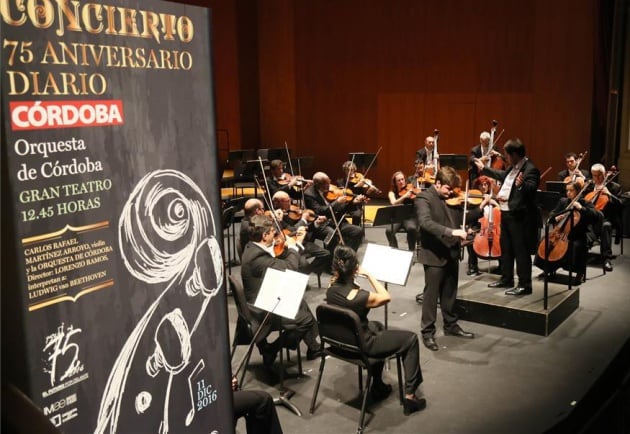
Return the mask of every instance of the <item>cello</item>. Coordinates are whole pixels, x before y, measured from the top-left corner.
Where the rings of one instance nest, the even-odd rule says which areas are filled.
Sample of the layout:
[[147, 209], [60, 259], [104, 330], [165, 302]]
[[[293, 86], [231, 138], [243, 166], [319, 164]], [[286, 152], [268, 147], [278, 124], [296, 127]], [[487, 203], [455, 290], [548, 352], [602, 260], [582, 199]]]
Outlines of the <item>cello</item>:
[[498, 124], [498, 120], [493, 120], [492, 123], [493, 125], [491, 129], [490, 136], [490, 141], [488, 151], [481, 157], [488, 157], [486, 164], [486, 166], [494, 169], [501, 170], [505, 170], [506, 165], [504, 159], [499, 152], [493, 150], [496, 143], [505, 131], [503, 129], [495, 139], [495, 135]]
[[[575, 197], [565, 208], [559, 215], [563, 215], [561, 219], [556, 224], [548, 236], [548, 244], [546, 238], [540, 241], [537, 251], [537, 255], [541, 258], [550, 262], [560, 261], [567, 253], [569, 242], [569, 235], [572, 229], [579, 221], [581, 217], [579, 211], [573, 209], [573, 205], [581, 198], [585, 191], [593, 180], [588, 180], [584, 185], [580, 191]], [[573, 224], [568, 224], [572, 215]]]
[[[473, 249], [478, 256], [485, 259], [497, 259], [501, 257], [500, 238], [501, 232], [500, 228], [501, 222], [501, 212], [499, 207], [490, 203], [486, 206], [490, 208], [488, 213], [479, 218], [480, 228], [473, 241]], [[488, 186], [490, 191], [493, 190]]]
[[594, 190], [586, 194], [585, 200], [593, 204], [596, 209], [603, 212], [607, 205], [610, 200], [609, 194], [608, 190], [606, 186], [618, 175], [618, 171], [616, 167], [612, 166], [610, 170], [606, 174], [601, 186], [595, 186]]

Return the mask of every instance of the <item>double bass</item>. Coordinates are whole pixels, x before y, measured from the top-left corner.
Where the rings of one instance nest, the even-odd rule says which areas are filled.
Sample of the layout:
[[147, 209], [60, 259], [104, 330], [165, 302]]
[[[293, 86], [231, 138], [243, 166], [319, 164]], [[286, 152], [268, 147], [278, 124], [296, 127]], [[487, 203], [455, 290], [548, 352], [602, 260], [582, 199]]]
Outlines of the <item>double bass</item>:
[[[580, 191], [571, 202], [567, 205], [563, 211], [564, 215], [556, 224], [553, 229], [549, 234], [548, 239], [548, 247], [545, 239], [542, 239], [537, 250], [537, 255], [541, 258], [551, 262], [559, 261], [566, 255], [569, 243], [569, 236], [572, 229], [579, 221], [581, 217], [579, 211], [573, 209], [573, 205], [582, 197], [585, 191], [593, 180], [588, 180], [584, 185]], [[568, 224], [572, 216], [573, 220], [573, 225]]]
[[505, 170], [506, 165], [504, 160], [500, 153], [494, 150], [495, 145], [503, 133], [504, 131], [503, 129], [495, 139], [496, 130], [498, 125], [498, 120], [493, 120], [490, 135], [490, 141], [489, 145], [488, 150], [485, 155], [482, 155], [482, 157], [488, 157], [487, 159], [486, 166], [494, 169], [501, 170]]
[[581, 162], [588, 152], [589, 151], [585, 151], [585, 152], [579, 154], [578, 158], [576, 161], [576, 165], [575, 169], [564, 178], [563, 182], [566, 184], [566, 183], [575, 182], [576, 178], [584, 178], [584, 176], [579, 168]]

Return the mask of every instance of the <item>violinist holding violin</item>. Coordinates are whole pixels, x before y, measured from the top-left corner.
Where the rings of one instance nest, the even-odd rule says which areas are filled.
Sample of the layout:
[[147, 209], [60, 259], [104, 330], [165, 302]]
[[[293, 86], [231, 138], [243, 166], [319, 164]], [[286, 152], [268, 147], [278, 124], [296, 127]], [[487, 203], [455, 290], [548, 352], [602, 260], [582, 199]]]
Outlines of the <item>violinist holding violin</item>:
[[[389, 201], [391, 205], [412, 204], [416, 196], [421, 192], [421, 188], [414, 188], [413, 184], [407, 183], [403, 172], [397, 171], [392, 176], [392, 185], [388, 195]], [[413, 216], [401, 222], [397, 222], [386, 228], [386, 236], [391, 247], [398, 248], [398, 243], [396, 237], [396, 233], [403, 227], [407, 235], [408, 251], [415, 251], [418, 231], [416, 217]]]
[[306, 188], [312, 184], [312, 181], [303, 179], [301, 176], [294, 176], [285, 172], [285, 166], [283, 161], [279, 160], [272, 160], [270, 163], [270, 176], [267, 180], [270, 195], [273, 196], [278, 191], [285, 191], [292, 199], [301, 200], [301, 191], [299, 190]]
[[592, 185], [584, 198], [593, 204], [595, 208], [602, 212], [603, 216], [600, 222], [590, 226], [588, 237], [592, 240], [599, 239], [601, 251], [604, 258], [604, 267], [606, 271], [612, 271], [612, 230], [614, 226], [617, 230], [617, 234], [620, 234], [621, 222], [621, 202], [617, 195], [618, 195], [621, 189], [620, 185], [611, 180], [616, 172], [611, 172], [607, 174], [605, 167], [601, 164], [597, 163], [591, 167], [591, 173], [593, 181]]
[[[303, 210], [296, 206], [291, 204], [291, 199], [287, 193], [283, 191], [277, 191], [272, 198], [272, 202], [274, 209], [282, 211], [283, 215], [280, 222], [283, 232], [291, 233], [297, 233], [300, 227], [306, 229], [306, 234], [302, 243], [304, 251], [300, 258], [299, 272], [306, 274], [314, 273], [318, 274], [327, 269], [331, 263], [331, 255], [329, 251], [314, 242], [314, 234], [320, 226], [325, 225], [327, 221], [326, 216], [316, 216], [312, 210]], [[308, 261], [312, 258], [311, 262]]]
[[342, 164], [342, 167], [344, 177], [337, 180], [337, 186], [341, 188], [347, 188], [355, 195], [363, 195], [366, 199], [354, 210], [347, 214], [352, 218], [353, 225], [361, 225], [363, 216], [363, 203], [368, 200], [369, 197], [375, 194], [379, 194], [380, 190], [374, 185], [370, 179], [365, 178], [363, 174], [358, 172], [356, 164], [352, 161], [347, 161]]
[[324, 225], [314, 231], [315, 238], [326, 241], [331, 240], [324, 246], [332, 253], [339, 242], [339, 237], [331, 234], [338, 229], [343, 239], [343, 243], [352, 248], [356, 251], [362, 242], [364, 234], [363, 228], [357, 225], [346, 223], [344, 216], [357, 209], [367, 198], [362, 195], [355, 195], [351, 192], [331, 185], [330, 177], [325, 172], [316, 172], [313, 176], [313, 184], [304, 191], [304, 199], [306, 208], [313, 210], [316, 215], [325, 217], [330, 221], [338, 223], [339, 227], [335, 228], [330, 225]]
[[[576, 275], [576, 280], [580, 283], [584, 280], [585, 276], [587, 260], [587, 235], [588, 227], [601, 219], [600, 212], [596, 210], [592, 203], [586, 200], [583, 195], [579, 199], [575, 200], [584, 186], [583, 178], [579, 178], [575, 181], [565, 184], [566, 197], [560, 199], [555, 208], [551, 211], [551, 215], [555, 215], [554, 229], [550, 234], [550, 239], [562, 231], [569, 232], [565, 239], [573, 249], [568, 251], [558, 260], [550, 261], [545, 266], [545, 259], [537, 252], [534, 261], [534, 265], [548, 272], [548, 276], [553, 276], [558, 268], [573, 269]], [[579, 214], [574, 219], [574, 226], [570, 228], [570, 222], [567, 218], [567, 207], [572, 203], [571, 208]], [[558, 227], [563, 221], [566, 227]], [[545, 243], [544, 238], [540, 243]], [[552, 257], [547, 254], [543, 256]], [[574, 261], [571, 263], [571, 256]]]
[[425, 276], [424, 298], [422, 308], [421, 331], [424, 345], [431, 351], [438, 351], [439, 348], [435, 340], [437, 315], [437, 303], [439, 298], [442, 311], [444, 334], [470, 339], [474, 338], [474, 334], [463, 330], [457, 323], [458, 317], [454, 309], [457, 292], [461, 242], [467, 238], [467, 232], [458, 226], [462, 213], [460, 209], [448, 207], [445, 202], [451, 195], [454, 188], [459, 187], [461, 180], [455, 169], [444, 165], [437, 173], [435, 184], [419, 194], [415, 200], [414, 206], [419, 226], [419, 249], [418, 260], [423, 264]]
[[[243, 253], [242, 260], [241, 275], [247, 302], [254, 304], [268, 268], [297, 271], [299, 264], [299, 245], [303, 242], [306, 232], [303, 228], [297, 231], [295, 238], [286, 237], [286, 247], [280, 255], [276, 255], [274, 247], [278, 235], [275, 223], [270, 216], [262, 215], [256, 215], [251, 218], [249, 230], [249, 241]], [[320, 355], [320, 344], [317, 340], [318, 332], [317, 323], [306, 302], [302, 300], [298, 309], [295, 319], [290, 319], [272, 313], [271, 318], [272, 325], [294, 329], [295, 333], [292, 337], [298, 342], [302, 339], [308, 348], [307, 359], [311, 361]], [[263, 340], [259, 347], [265, 365], [270, 366], [274, 361], [281, 344], [278, 339], [274, 343], [268, 344]], [[265, 316], [263, 310], [257, 313], [259, 321]]]
[[[501, 209], [501, 228], [500, 245], [502, 258], [501, 263], [501, 280], [488, 284], [492, 288], [513, 288], [506, 291], [506, 295], [526, 295], [532, 293], [532, 264], [531, 255], [535, 252], [537, 245], [537, 230], [540, 219], [535, 202], [535, 196], [540, 180], [540, 173], [532, 161], [527, 158], [524, 143], [519, 139], [512, 139], [507, 141], [504, 147], [507, 158], [508, 166], [506, 170], [499, 170], [484, 166], [485, 160], [488, 156], [473, 160], [480, 173], [491, 177], [501, 182], [501, 187], [496, 197]], [[514, 265], [515, 261], [519, 284], [514, 288]]]

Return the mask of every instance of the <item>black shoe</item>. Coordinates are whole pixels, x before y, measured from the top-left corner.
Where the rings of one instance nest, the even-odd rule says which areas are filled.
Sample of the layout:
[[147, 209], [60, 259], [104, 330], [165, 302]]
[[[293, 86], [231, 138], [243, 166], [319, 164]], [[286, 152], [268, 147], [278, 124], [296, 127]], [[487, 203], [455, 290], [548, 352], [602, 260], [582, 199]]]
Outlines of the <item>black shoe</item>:
[[478, 269], [477, 267], [469, 267], [466, 274], [469, 276], [477, 276], [481, 274]]
[[312, 350], [308, 349], [307, 352], [306, 356], [307, 360], [314, 360], [320, 357], [321, 357], [322, 353], [321, 349]]
[[449, 329], [444, 329], [444, 334], [448, 336], [455, 336], [469, 339], [473, 339], [474, 337], [474, 333], [464, 331], [459, 325], [456, 325]]
[[509, 288], [514, 286], [514, 281], [510, 281], [504, 280], [500, 280], [496, 281], [489, 284], [488, 283], [488, 287], [493, 288]]
[[440, 349], [439, 348], [434, 338], [433, 337], [429, 337], [427, 338], [423, 338], [423, 343], [425, 347], [432, 351], [437, 351]]
[[268, 368], [272, 366], [275, 360], [280, 349], [279, 345], [270, 344], [265, 346], [264, 350], [261, 351], [263, 359], [263, 364]]
[[613, 271], [613, 267], [610, 261], [608, 259], [604, 261], [604, 267], [605, 271], [609, 272]]
[[532, 288], [530, 287], [516, 287], [514, 288], [509, 290], [504, 293], [507, 295], [517, 295], [515, 296], [527, 295], [532, 294]]
[[378, 386], [374, 385], [370, 388], [370, 397], [373, 402], [381, 401], [385, 399], [390, 395], [392, 391], [392, 385], [382, 383], [382, 384]]
[[415, 295], [415, 299], [416, 303], [421, 304], [423, 301], [423, 293], [422, 293]]
[[413, 399], [405, 398], [403, 402], [404, 412], [405, 416], [415, 412], [420, 411], [426, 408], [426, 398], [420, 398], [415, 395]]

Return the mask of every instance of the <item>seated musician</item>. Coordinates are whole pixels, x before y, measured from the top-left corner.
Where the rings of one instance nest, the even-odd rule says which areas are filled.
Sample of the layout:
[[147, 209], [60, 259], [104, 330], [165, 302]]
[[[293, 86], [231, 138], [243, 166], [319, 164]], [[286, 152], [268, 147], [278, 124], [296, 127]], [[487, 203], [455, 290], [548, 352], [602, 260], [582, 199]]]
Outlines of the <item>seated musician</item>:
[[[388, 304], [391, 300], [391, 296], [381, 283], [360, 266], [355, 251], [345, 246], [340, 246], [335, 249], [333, 260], [333, 276], [330, 286], [327, 291], [327, 303], [343, 307], [353, 311], [359, 316], [364, 332], [367, 356], [382, 357], [402, 351], [405, 383], [405, 396], [403, 407], [405, 415], [422, 410], [426, 407], [426, 399], [417, 396], [416, 392], [423, 380], [419, 356], [419, 343], [417, 334], [413, 331], [385, 329], [381, 323], [368, 320], [369, 310]], [[382, 381], [383, 362], [374, 365], [373, 386], [369, 389], [373, 400], [383, 400], [391, 393], [392, 387]], [[357, 274], [364, 275], [372, 287], [372, 291], [357, 288], [354, 284], [354, 279]]]
[[238, 256], [241, 258], [245, 247], [249, 240], [249, 229], [251, 218], [255, 215], [262, 215], [264, 212], [264, 205], [262, 201], [256, 198], [251, 198], [246, 201], [244, 205], [244, 216], [240, 223], [239, 236], [237, 247]]
[[331, 187], [330, 177], [325, 172], [318, 172], [313, 175], [313, 185], [304, 191], [305, 207], [314, 211], [317, 216], [326, 216], [331, 224], [322, 226], [320, 230], [315, 232], [315, 237], [324, 240], [326, 248], [332, 252], [339, 242], [339, 232], [343, 238], [343, 244], [348, 245], [356, 251], [359, 247], [364, 237], [364, 231], [362, 227], [348, 223], [345, 219], [351, 212], [356, 210], [367, 199], [362, 195], [350, 196]]
[[619, 194], [621, 189], [620, 185], [612, 181], [606, 182], [606, 169], [602, 164], [596, 163], [591, 168], [591, 173], [593, 181], [586, 196], [586, 199], [592, 201], [597, 209], [603, 213], [603, 219], [598, 223], [590, 226], [588, 237], [591, 243], [595, 240], [599, 238], [601, 252], [604, 258], [604, 267], [606, 271], [613, 271], [611, 260], [613, 258], [612, 251], [612, 230], [614, 226], [618, 234], [620, 233], [621, 223], [621, 202], [617, 195]]
[[299, 176], [292, 176], [291, 174], [285, 173], [285, 165], [283, 161], [279, 160], [272, 160], [270, 163], [270, 175], [267, 179], [267, 183], [270, 191], [269, 193], [271, 197], [278, 191], [284, 191], [293, 199], [301, 199], [301, 190], [312, 184], [312, 181], [307, 181]]
[[439, 156], [435, 148], [435, 138], [432, 136], [426, 136], [424, 143], [424, 147], [416, 151], [416, 159], [424, 162], [425, 167], [425, 171], [430, 172], [433, 177], [439, 168], [434, 164], [439, 161]]
[[[249, 241], [243, 253], [242, 260], [241, 274], [245, 294], [248, 302], [254, 304], [268, 268], [297, 271], [299, 264], [299, 249], [298, 244], [302, 244], [306, 231], [303, 227], [296, 232], [296, 238], [286, 238], [286, 249], [277, 257], [274, 248], [277, 232], [272, 218], [265, 215], [257, 215], [251, 218], [249, 233]], [[276, 327], [297, 327], [293, 338], [296, 346], [302, 339], [307, 347], [307, 360], [313, 360], [321, 355], [320, 344], [317, 339], [319, 333], [316, 321], [306, 302], [302, 300], [294, 320], [273, 314], [271, 321]], [[264, 364], [271, 367], [281, 346], [279, 339], [269, 344], [265, 339], [257, 346], [263, 357]], [[265, 312], [258, 311], [254, 313], [262, 320]]]
[[[568, 236], [569, 248], [564, 256], [556, 261], [550, 261], [545, 265], [545, 259], [536, 254], [533, 264], [543, 270], [543, 277], [545, 270], [551, 278], [558, 268], [572, 269], [576, 274], [576, 278], [577, 282], [583, 282], [585, 278], [587, 259], [587, 232], [589, 226], [601, 220], [601, 214], [588, 200], [587, 202], [583, 196], [573, 204], [572, 208], [579, 213], [579, 220], [575, 219], [573, 229], [568, 226], [566, 230], [570, 232]], [[567, 183], [565, 187], [566, 191], [566, 197], [560, 199], [555, 208], [551, 211], [551, 215], [558, 215], [555, 218], [556, 223], [563, 222], [565, 225], [570, 225], [570, 217], [567, 213], [563, 213], [571, 202], [576, 198], [582, 189], [584, 184], [583, 179], [579, 179], [574, 182]], [[562, 227], [556, 230], [563, 231]], [[571, 255], [573, 261], [571, 264]], [[544, 239], [540, 243], [544, 243]]]
[[[475, 178], [475, 182], [472, 187], [482, 192], [484, 197], [481, 203], [478, 207], [470, 207], [466, 219], [470, 229], [474, 232], [478, 231], [480, 227], [479, 219], [484, 216], [487, 218], [493, 207], [499, 207], [498, 203], [492, 196], [492, 187], [495, 181], [487, 176], [483, 175]], [[479, 257], [475, 251], [472, 242], [466, 246], [468, 254], [468, 265], [467, 276], [476, 276], [481, 274], [478, 267], [478, 259]], [[501, 241], [496, 240], [497, 244]]]
[[479, 140], [479, 144], [475, 145], [471, 150], [471, 154], [469, 160], [470, 165], [469, 178], [470, 185], [474, 185], [475, 181], [480, 175], [478, 170], [474, 163], [474, 159], [479, 159], [488, 154], [490, 150], [490, 142], [491, 136], [489, 132], [483, 131], [480, 135]]
[[240, 390], [238, 387], [238, 381], [234, 375], [232, 381], [234, 417], [234, 427], [236, 427], [239, 418], [243, 417], [245, 420], [247, 434], [282, 434], [283, 432], [273, 400], [270, 394], [262, 390]]
[[[336, 185], [341, 188], [347, 188], [351, 190], [354, 195], [362, 195], [369, 197], [380, 192], [371, 182], [369, 179], [365, 179], [362, 174], [358, 174], [356, 164], [351, 161], [345, 161], [342, 166], [344, 177], [337, 180]], [[349, 216], [352, 220], [352, 224], [357, 225], [361, 225], [363, 216], [363, 202], [353, 211], [349, 212]]]
[[591, 177], [587, 169], [579, 169], [578, 164], [578, 158], [577, 154], [573, 152], [568, 152], [570, 153], [565, 154], [565, 160], [566, 168], [558, 173], [557, 177], [558, 181], [563, 181], [567, 180], [574, 181], [578, 178], [587, 179]]
[[[414, 188], [413, 184], [407, 184], [404, 172], [398, 171], [393, 174], [391, 188], [388, 193], [388, 197], [391, 205], [408, 204], [413, 205], [413, 200], [419, 192], [421, 188]], [[396, 233], [403, 227], [407, 235], [407, 242], [409, 251], [415, 251], [415, 248], [418, 235], [417, 223], [415, 214], [410, 214], [409, 217], [401, 222], [396, 222], [386, 228], [386, 236], [391, 247], [398, 248], [398, 243], [396, 237]]]
[[[292, 233], [297, 231], [298, 228], [303, 227], [307, 228], [307, 233], [302, 244], [304, 247], [304, 254], [300, 256], [300, 265], [298, 271], [305, 274], [315, 273], [318, 274], [330, 267], [331, 261], [331, 253], [324, 248], [314, 243], [314, 233], [316, 228], [326, 223], [327, 220], [325, 216], [315, 216], [313, 210], [291, 210], [291, 199], [287, 193], [283, 191], [277, 191], [272, 198], [274, 210], [280, 209], [283, 213], [283, 219], [280, 221], [282, 229]], [[298, 216], [293, 216], [293, 212], [297, 212]], [[311, 258], [311, 262], [307, 261]]]

